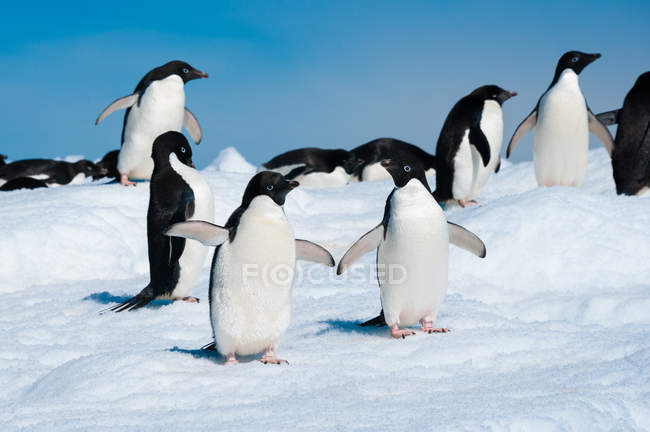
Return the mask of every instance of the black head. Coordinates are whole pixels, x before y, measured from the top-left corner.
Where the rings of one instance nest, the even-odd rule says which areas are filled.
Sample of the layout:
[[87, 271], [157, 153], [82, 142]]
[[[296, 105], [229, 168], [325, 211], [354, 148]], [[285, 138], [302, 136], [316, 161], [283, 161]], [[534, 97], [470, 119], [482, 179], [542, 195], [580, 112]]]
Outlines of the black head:
[[242, 202], [242, 206], [247, 207], [254, 198], [258, 196], [265, 195], [269, 197], [277, 204], [281, 206], [284, 205], [287, 194], [299, 185], [298, 181], [293, 181], [286, 179], [279, 173], [270, 171], [262, 171], [254, 176], [249, 182], [246, 188]]
[[6, 165], [5, 159], [6, 161], [7, 157], [7, 156], [3, 154], [0, 154], [0, 166]]
[[363, 159], [357, 157], [354, 152], [349, 152], [341, 149], [341, 154], [340, 165], [343, 167], [347, 174], [351, 174], [360, 166], [364, 163]]
[[[650, 89], [650, 71], [649, 71], [640, 75], [637, 79], [634, 85], [635, 88], [640, 89]], [[1, 154], [0, 157], [2, 156]]]
[[566, 69], [572, 69], [577, 75], [588, 65], [602, 56], [598, 53], [593, 54], [589, 54], [577, 51], [569, 51], [560, 58], [557, 65], [555, 74], [556, 78]]
[[410, 180], [415, 179], [419, 180], [429, 191], [430, 189], [425, 176], [425, 171], [421, 162], [412, 160], [394, 158], [396, 159], [388, 159], [382, 160], [381, 165], [383, 167], [387, 170], [393, 179], [396, 187], [404, 187]]
[[93, 177], [99, 176], [99, 179], [107, 174], [108, 170], [97, 165], [91, 161], [83, 159], [72, 164], [75, 173], [83, 173], [87, 177]]
[[152, 152], [152, 157], [154, 161], [154, 171], [159, 167], [169, 165], [169, 158], [172, 153], [174, 153], [180, 162], [190, 167], [194, 167], [192, 159], [192, 150], [186, 138], [182, 133], [175, 131], [168, 131], [159, 136], [154, 140]]
[[101, 168], [103, 168], [107, 171], [105, 175], [92, 176], [95, 181], [104, 177], [119, 178], [119, 173], [117, 170], [117, 163], [119, 154], [119, 150], [114, 150], [105, 154], [104, 157], [96, 164]]
[[179, 60], [175, 60], [167, 63], [154, 69], [147, 74], [143, 80], [149, 82], [162, 79], [172, 75], [178, 75], [183, 81], [185, 83], [194, 79], [201, 78], [208, 78], [208, 74], [196, 69], [187, 63]]
[[484, 100], [493, 100], [499, 103], [500, 105], [507, 100], [517, 95], [517, 93], [505, 90], [498, 86], [494, 85], [485, 85], [474, 90], [470, 95], [479, 97]]

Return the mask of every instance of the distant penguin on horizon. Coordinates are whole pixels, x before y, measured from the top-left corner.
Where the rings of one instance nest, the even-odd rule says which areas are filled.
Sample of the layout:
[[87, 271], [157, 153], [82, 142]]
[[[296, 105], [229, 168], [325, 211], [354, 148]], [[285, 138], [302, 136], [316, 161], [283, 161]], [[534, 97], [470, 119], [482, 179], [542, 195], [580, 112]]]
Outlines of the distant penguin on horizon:
[[[0, 166], [0, 186], [12, 180], [25, 177], [41, 181], [49, 187], [71, 184], [79, 184], [84, 182], [86, 178], [105, 175], [108, 171], [87, 160], [83, 159], [76, 162], [71, 162], [48, 159], [25, 159], [12, 162], [6, 165]], [[33, 185], [37, 184], [33, 182], [29, 183]]]
[[479, 204], [476, 200], [480, 195], [490, 175], [500, 169], [500, 156], [503, 134], [503, 125], [502, 104], [518, 93], [505, 90], [495, 85], [486, 85], [478, 88], [462, 98], [452, 107], [442, 127], [437, 144], [436, 151], [437, 165], [435, 199], [442, 204], [454, 200], [462, 207], [472, 204]]
[[196, 78], [208, 78], [207, 74], [194, 68], [186, 62], [175, 60], [153, 69], [142, 78], [131, 95], [120, 98], [109, 105], [96, 119], [96, 125], [115, 110], [126, 109], [123, 125], [117, 168], [120, 175], [119, 180], [122, 185], [136, 185], [128, 179], [150, 179], [153, 171], [153, 161], [150, 156], [153, 142], [160, 134], [169, 131], [179, 131], [184, 126], [196, 144], [200, 143], [202, 135], [198, 120], [185, 106], [185, 97], [184, 84]]
[[388, 159], [397, 159], [406, 158], [417, 160], [421, 163], [427, 175], [432, 175], [436, 169], [436, 157], [417, 146], [398, 139], [384, 137], [372, 140], [351, 150], [362, 162], [355, 169], [351, 179], [355, 181], [373, 181], [386, 180], [391, 178], [390, 174], [381, 166], [381, 161]]
[[611, 156], [613, 147], [613, 139], [606, 126], [592, 113], [580, 88], [578, 76], [585, 67], [600, 57], [602, 54], [588, 54], [577, 51], [569, 51], [561, 56], [557, 64], [553, 79], [547, 90], [543, 93], [534, 109], [520, 124], [515, 131], [507, 148], [506, 157], [510, 157], [518, 141], [535, 126], [533, 153], [533, 158], [537, 183], [541, 186], [581, 186], [586, 172], [589, 138], [589, 131], [597, 136]]

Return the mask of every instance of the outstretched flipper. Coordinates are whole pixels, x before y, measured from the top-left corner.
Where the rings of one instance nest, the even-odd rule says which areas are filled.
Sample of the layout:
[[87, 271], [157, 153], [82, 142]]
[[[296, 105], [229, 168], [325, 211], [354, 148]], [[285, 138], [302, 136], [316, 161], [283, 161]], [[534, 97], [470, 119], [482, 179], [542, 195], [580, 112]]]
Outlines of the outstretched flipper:
[[593, 113], [589, 108], [588, 110], [588, 124], [589, 130], [592, 134], [596, 135], [603, 145], [607, 151], [611, 157], [614, 147], [614, 141], [612, 136], [605, 124], [602, 123]]
[[480, 155], [482, 159], [484, 167], [488, 165], [491, 155], [489, 143], [483, 132], [478, 125], [476, 125], [469, 128], [469, 140], [470, 144], [476, 148]]
[[618, 118], [620, 110], [618, 109], [606, 112], [601, 113], [597, 115], [596, 116], [597, 119], [607, 126], [614, 125], [618, 123]]
[[339, 263], [337, 270], [337, 275], [341, 274], [354, 262], [359, 258], [369, 252], [378, 247], [381, 240], [384, 235], [384, 225], [381, 223], [364, 235], [354, 244], [350, 248], [343, 257]]
[[102, 111], [96, 120], [95, 125], [99, 124], [102, 120], [113, 112], [117, 110], [124, 109], [128, 108], [134, 105], [138, 100], [140, 96], [140, 92], [136, 92], [136, 93], [120, 98], [111, 103], [109, 106]]
[[174, 224], [165, 231], [164, 235], [175, 237], [181, 237], [196, 240], [207, 246], [217, 246], [225, 242], [228, 238], [229, 230], [225, 228], [208, 222], [200, 221], [188, 221]]
[[199, 124], [197, 119], [189, 109], [185, 107], [184, 112], [183, 126], [185, 127], [193, 141], [198, 145], [202, 139], [202, 132]]
[[537, 119], [537, 109], [535, 108], [519, 125], [515, 131], [509, 143], [506, 153], [506, 158], [508, 158], [514, 149], [519, 140], [536, 125]]
[[468, 230], [459, 225], [449, 222], [448, 221], [449, 241], [450, 243], [455, 245], [472, 253], [481, 258], [486, 257], [486, 249], [485, 245], [480, 238]]
[[121, 312], [127, 310], [129, 311], [138, 309], [143, 307], [155, 299], [155, 296], [151, 287], [152, 286], [146, 286], [140, 293], [133, 297], [123, 302], [107, 309], [116, 312]]
[[328, 251], [322, 247], [310, 241], [299, 239], [295, 239], [296, 247], [296, 259], [314, 262], [323, 264], [329, 267], [333, 267], [335, 264], [334, 259]]

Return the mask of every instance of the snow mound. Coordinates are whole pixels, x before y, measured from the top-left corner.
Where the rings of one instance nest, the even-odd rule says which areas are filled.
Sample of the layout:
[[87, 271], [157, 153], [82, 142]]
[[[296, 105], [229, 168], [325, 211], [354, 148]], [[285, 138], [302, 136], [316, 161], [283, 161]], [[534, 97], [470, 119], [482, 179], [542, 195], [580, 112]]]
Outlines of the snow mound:
[[227, 147], [221, 151], [217, 157], [206, 169], [209, 170], [215, 170], [221, 172], [241, 173], [252, 174], [257, 171], [256, 167], [251, 164], [233, 147]]

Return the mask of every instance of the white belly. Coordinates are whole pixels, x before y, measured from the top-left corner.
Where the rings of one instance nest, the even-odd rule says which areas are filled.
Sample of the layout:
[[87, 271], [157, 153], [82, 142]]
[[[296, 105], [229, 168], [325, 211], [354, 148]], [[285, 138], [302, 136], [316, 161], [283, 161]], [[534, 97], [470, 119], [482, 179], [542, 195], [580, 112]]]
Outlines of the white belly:
[[156, 81], [149, 85], [138, 104], [132, 106], [124, 131], [124, 141], [119, 154], [117, 168], [120, 173], [126, 173], [131, 179], [150, 179], [153, 169], [153, 162], [151, 156], [153, 141], [161, 134], [168, 131], [181, 131], [183, 121], [185, 102], [184, 83], [178, 75], [172, 75], [162, 80]]
[[588, 119], [585, 100], [579, 88], [577, 75], [572, 70], [565, 70], [554, 87], [549, 90], [540, 101], [534, 137], [534, 145], [533, 152], [536, 177], [539, 185], [544, 186], [562, 185], [571, 186], [581, 186], [586, 170], [587, 162], [589, 134], [588, 129]]
[[221, 354], [235, 353], [241, 355], [255, 354], [268, 347], [274, 347], [289, 325], [291, 312], [291, 293], [295, 260], [295, 238], [282, 209], [265, 196], [259, 196], [252, 201], [247, 211], [243, 214], [233, 243], [227, 242], [221, 246], [213, 271], [212, 301], [210, 307], [211, 320], [217, 349]]
[[317, 172], [298, 176], [294, 179], [299, 182], [301, 186], [309, 188], [322, 188], [343, 186], [347, 184], [350, 177], [350, 175], [346, 173], [343, 167], [336, 167], [331, 173]]
[[469, 129], [467, 129], [464, 134], [457, 152], [454, 158], [454, 170], [452, 186], [452, 195], [455, 199], [460, 200], [468, 199], [470, 193], [474, 182], [474, 163], [472, 155], [472, 150], [469, 141]]
[[391, 214], [385, 239], [381, 241], [378, 250], [378, 272], [384, 272], [384, 277], [379, 277], [382, 304], [387, 324], [405, 326], [416, 324], [420, 320], [434, 321], [447, 289], [448, 271], [448, 232], [446, 219], [441, 209], [427, 190], [416, 180], [411, 180], [407, 186], [395, 192], [391, 205]]
[[475, 147], [471, 146], [473, 166], [473, 183], [471, 191], [466, 199], [471, 200], [478, 198], [481, 194], [484, 187], [489, 177], [495, 170], [498, 163], [502, 144], [503, 132], [503, 123], [501, 106], [496, 101], [490, 100], [485, 100], [480, 123], [480, 127], [487, 139], [490, 147], [490, 159], [487, 166], [483, 166], [483, 161]]

